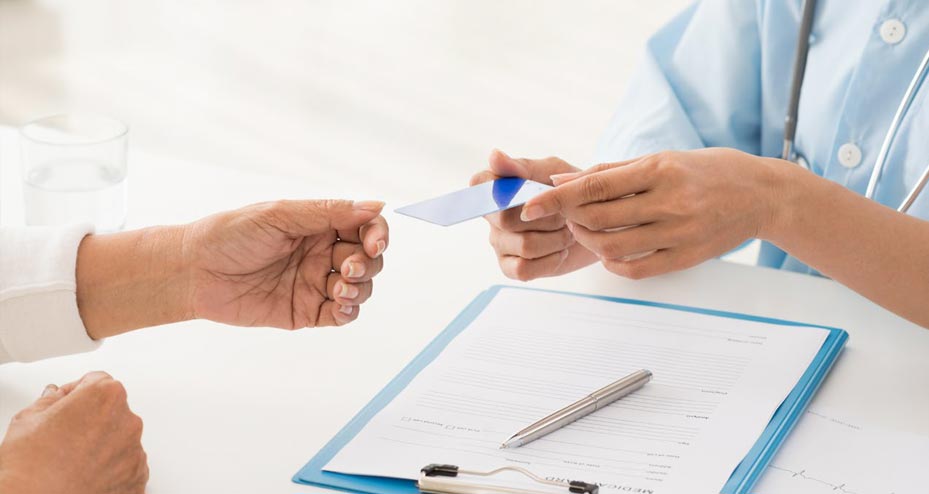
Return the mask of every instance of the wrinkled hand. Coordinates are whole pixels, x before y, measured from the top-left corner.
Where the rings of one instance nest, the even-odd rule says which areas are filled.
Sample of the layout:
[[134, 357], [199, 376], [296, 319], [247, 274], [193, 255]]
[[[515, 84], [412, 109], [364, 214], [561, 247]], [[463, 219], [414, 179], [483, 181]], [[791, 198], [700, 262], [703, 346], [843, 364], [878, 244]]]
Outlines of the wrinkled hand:
[[139, 494], [144, 492], [149, 473], [146, 454], [141, 446], [142, 420], [128, 408], [126, 392], [122, 385], [103, 372], [92, 372], [77, 381], [58, 388], [53, 385], [47, 387], [41, 398], [13, 418], [0, 448], [0, 492], [22, 494]]
[[779, 194], [775, 171], [784, 162], [754, 156], [732, 149], [712, 148], [685, 152], [664, 152], [622, 162], [599, 165], [585, 171], [555, 177], [556, 188], [532, 199], [523, 208], [523, 219], [531, 222], [564, 215], [578, 243], [595, 252], [607, 269], [622, 276], [636, 279], [688, 268], [732, 250], [747, 240], [761, 236], [769, 223]]
[[[553, 215], [534, 221], [524, 221], [520, 219], [520, 208], [514, 208], [484, 217], [490, 223], [490, 242], [496, 252], [499, 264], [504, 274], [510, 278], [525, 281], [542, 277], [555, 276], [574, 271], [595, 262], [597, 258], [585, 247], [576, 243], [571, 233], [566, 227], [565, 219], [560, 215]], [[551, 175], [578, 171], [578, 169], [558, 158], [533, 159], [515, 159], [496, 149], [489, 157], [490, 170], [477, 173], [471, 180], [471, 186], [502, 177], [518, 177], [552, 185]]]
[[190, 225], [184, 235], [184, 253], [191, 269], [192, 310], [195, 316], [240, 326], [269, 326], [288, 329], [346, 324], [358, 317], [360, 305], [372, 295], [372, 278], [383, 268], [383, 254], [388, 244], [388, 228], [385, 220], [379, 216], [383, 202], [324, 201], [280, 201], [258, 204], [208, 217]]

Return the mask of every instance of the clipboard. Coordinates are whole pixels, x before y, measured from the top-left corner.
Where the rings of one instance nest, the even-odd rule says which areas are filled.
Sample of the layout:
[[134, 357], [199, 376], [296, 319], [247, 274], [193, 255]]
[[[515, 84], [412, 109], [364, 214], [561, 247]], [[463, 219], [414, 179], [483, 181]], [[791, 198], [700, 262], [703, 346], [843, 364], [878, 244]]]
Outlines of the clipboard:
[[324, 467], [382, 409], [389, 403], [414, 379], [417, 374], [438, 356], [453, 339], [467, 327], [484, 309], [502, 288], [537, 291], [597, 299], [616, 303], [645, 306], [786, 326], [818, 328], [829, 332], [822, 346], [801, 378], [776, 411], [766, 428], [720, 490], [720, 494], [748, 494], [760, 477], [778, 449], [801, 416], [841, 352], [848, 338], [847, 332], [837, 328], [717, 310], [631, 299], [499, 285], [495, 285], [479, 295], [418, 355], [303, 467], [292, 479], [295, 483], [366, 494], [416, 494], [420, 492], [414, 480], [354, 475], [323, 471]]

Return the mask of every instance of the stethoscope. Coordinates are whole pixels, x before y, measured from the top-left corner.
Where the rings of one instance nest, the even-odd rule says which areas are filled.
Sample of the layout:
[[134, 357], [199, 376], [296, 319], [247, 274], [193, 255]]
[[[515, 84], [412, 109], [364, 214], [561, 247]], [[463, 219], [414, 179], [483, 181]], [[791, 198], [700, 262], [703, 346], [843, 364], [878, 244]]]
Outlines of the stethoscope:
[[[785, 134], [782, 155], [783, 159], [795, 162], [808, 169], [809, 165], [805, 158], [793, 149], [796, 129], [800, 93], [806, 66], [815, 7], [818, 0], [805, 0], [803, 10], [795, 57], [788, 110], [785, 120]], [[929, 71], [929, 50], [927, 50], [901, 101], [885, 136], [877, 158], [864, 196], [873, 200], [877, 186], [887, 162], [889, 152], [901, 124]], [[900, 212], [906, 213], [929, 182], [929, 164], [920, 178], [897, 209]]]

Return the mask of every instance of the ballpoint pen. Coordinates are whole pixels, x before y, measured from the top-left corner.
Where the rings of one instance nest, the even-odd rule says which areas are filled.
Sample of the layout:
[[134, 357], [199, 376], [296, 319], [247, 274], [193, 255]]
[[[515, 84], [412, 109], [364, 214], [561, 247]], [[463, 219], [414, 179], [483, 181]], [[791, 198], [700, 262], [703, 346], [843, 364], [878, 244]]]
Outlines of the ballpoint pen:
[[651, 380], [652, 374], [649, 370], [642, 369], [634, 372], [547, 416], [541, 419], [516, 433], [501, 445], [500, 449], [519, 447], [540, 438], [573, 422], [639, 389]]

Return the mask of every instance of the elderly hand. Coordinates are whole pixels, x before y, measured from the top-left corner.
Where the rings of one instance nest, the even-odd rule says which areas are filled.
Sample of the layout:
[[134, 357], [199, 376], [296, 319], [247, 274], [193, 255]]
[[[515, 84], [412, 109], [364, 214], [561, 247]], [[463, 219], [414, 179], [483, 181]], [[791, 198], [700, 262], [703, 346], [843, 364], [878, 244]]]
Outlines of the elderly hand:
[[78, 381], [64, 385], [60, 389], [51, 384], [36, 402], [13, 417], [0, 448], [0, 492], [22, 494], [139, 494], [144, 492], [149, 473], [146, 454], [141, 446], [142, 420], [129, 409], [125, 388], [102, 371], [88, 374]]
[[[510, 278], [525, 281], [537, 278], [560, 275], [576, 270], [595, 262], [597, 258], [587, 249], [575, 242], [561, 215], [549, 215], [536, 221], [524, 221], [520, 219], [520, 208], [513, 209], [485, 216], [490, 225], [490, 242], [497, 254], [499, 264], [504, 274]], [[519, 177], [551, 185], [550, 176], [579, 170], [559, 158], [531, 159], [515, 159], [496, 149], [489, 158], [490, 169], [476, 174], [471, 180], [471, 186], [502, 177]]]
[[387, 222], [379, 215], [384, 203], [378, 202], [298, 200], [263, 203], [214, 215], [187, 225], [155, 227], [106, 235], [88, 235], [80, 245], [77, 258], [77, 301], [82, 321], [90, 337], [98, 339], [141, 328], [198, 318], [242, 326], [270, 326], [288, 329], [346, 324], [359, 316], [359, 306], [372, 295], [372, 279], [383, 267], [383, 253], [389, 244]]
[[556, 188], [528, 201], [522, 211], [523, 221], [538, 221], [565, 216], [577, 242], [594, 252], [608, 270], [622, 276], [638, 279], [687, 268], [723, 254], [750, 239], [765, 236], [765, 227], [771, 223], [780, 192], [777, 177], [786, 162], [751, 155], [731, 149], [716, 148], [682, 152], [663, 152], [623, 162], [599, 165], [585, 171], [554, 176]]
[[388, 226], [379, 214], [384, 204], [379, 202], [320, 201], [276, 201], [211, 216], [190, 225], [184, 237], [184, 254], [190, 267], [193, 313], [198, 317], [241, 326], [270, 326], [288, 329], [346, 324], [358, 317], [360, 305], [371, 296], [373, 285], [372, 279], [383, 267], [383, 254], [388, 244]]

